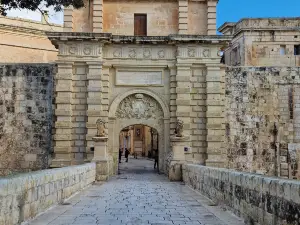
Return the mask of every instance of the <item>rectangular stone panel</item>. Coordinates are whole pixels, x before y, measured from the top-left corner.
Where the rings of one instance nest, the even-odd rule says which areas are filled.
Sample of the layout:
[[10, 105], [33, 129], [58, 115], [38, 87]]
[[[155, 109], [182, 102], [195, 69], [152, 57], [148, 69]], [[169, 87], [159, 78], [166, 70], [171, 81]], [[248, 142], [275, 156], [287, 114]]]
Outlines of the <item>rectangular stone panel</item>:
[[140, 70], [121, 70], [121, 69], [116, 71], [116, 85], [129, 86], [150, 86], [148, 85], [157, 86], [163, 86], [163, 70], [144, 70], [138, 71]]

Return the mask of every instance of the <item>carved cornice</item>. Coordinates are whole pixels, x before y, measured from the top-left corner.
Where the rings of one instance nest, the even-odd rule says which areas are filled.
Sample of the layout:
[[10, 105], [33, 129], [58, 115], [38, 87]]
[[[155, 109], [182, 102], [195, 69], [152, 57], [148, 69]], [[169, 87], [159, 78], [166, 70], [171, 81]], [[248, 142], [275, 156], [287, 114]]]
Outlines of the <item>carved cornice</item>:
[[52, 42], [55, 46], [60, 41], [99, 41], [103, 43], [110, 43], [133, 44], [166, 44], [189, 43], [197, 43], [216, 44], [221, 43], [228, 42], [232, 40], [232, 36], [220, 35], [179, 35], [175, 34], [166, 36], [131, 36], [113, 35], [109, 33], [89, 33], [67, 32], [46, 32], [47, 36]]

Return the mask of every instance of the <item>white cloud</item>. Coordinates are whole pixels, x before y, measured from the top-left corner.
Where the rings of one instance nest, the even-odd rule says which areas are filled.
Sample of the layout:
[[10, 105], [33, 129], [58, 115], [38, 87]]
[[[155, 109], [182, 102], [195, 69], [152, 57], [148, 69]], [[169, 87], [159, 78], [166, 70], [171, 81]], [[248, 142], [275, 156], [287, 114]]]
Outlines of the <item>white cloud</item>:
[[[17, 10], [12, 10], [8, 12], [8, 16], [21, 18], [34, 20], [37, 21], [41, 21], [42, 16], [40, 12], [39, 11], [33, 12], [35, 11], [25, 10], [21, 10], [15, 9]], [[50, 23], [63, 24], [63, 12], [55, 12], [54, 10], [50, 8], [49, 11], [49, 21]]]

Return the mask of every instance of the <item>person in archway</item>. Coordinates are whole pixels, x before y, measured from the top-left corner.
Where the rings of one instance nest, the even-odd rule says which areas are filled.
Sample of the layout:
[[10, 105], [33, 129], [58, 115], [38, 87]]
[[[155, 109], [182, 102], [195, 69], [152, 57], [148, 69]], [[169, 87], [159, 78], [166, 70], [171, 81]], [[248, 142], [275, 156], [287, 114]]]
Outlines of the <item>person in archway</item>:
[[122, 151], [121, 147], [120, 149], [119, 147], [119, 163], [121, 163]]
[[153, 153], [154, 157], [154, 168], [155, 170], [157, 166], [158, 169], [158, 150], [156, 150], [158, 149], [154, 150], [154, 155]]
[[126, 147], [125, 150], [125, 154], [126, 162], [128, 162], [129, 152], [129, 151]]

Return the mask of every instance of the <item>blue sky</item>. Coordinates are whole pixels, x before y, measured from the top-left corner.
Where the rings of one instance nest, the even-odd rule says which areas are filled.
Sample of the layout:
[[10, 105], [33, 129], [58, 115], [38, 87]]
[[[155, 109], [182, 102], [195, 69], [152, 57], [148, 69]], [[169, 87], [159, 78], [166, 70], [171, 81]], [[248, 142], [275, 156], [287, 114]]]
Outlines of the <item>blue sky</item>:
[[[300, 0], [219, 0], [217, 11], [217, 27], [219, 27], [225, 22], [236, 22], [242, 18], [249, 17], [300, 17]], [[16, 10], [9, 13], [10, 16], [26, 18], [29, 19], [40, 20], [41, 16], [39, 12], [22, 11]], [[50, 21], [54, 23], [58, 23], [62, 24], [63, 17], [63, 13], [54, 13], [51, 9], [50, 14]]]
[[249, 17], [300, 17], [300, 0], [219, 0], [217, 11], [217, 27], [219, 27], [225, 22], [236, 22], [242, 18]]

